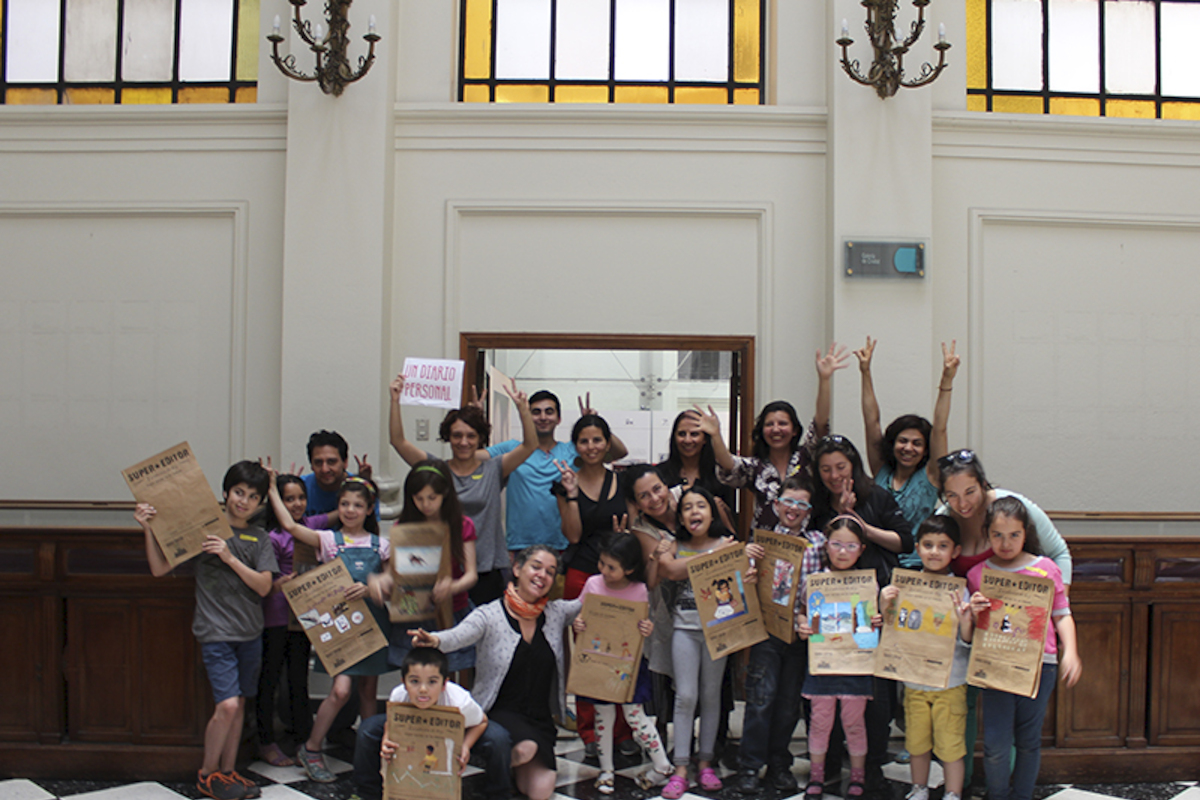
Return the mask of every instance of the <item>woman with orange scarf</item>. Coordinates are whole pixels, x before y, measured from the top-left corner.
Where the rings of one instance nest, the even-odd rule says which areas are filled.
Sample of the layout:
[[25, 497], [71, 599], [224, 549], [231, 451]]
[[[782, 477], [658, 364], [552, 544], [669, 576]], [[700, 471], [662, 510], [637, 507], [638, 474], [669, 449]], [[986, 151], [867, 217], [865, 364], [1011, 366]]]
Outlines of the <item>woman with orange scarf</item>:
[[556, 552], [536, 544], [518, 553], [513, 570], [513, 579], [501, 598], [478, 608], [455, 627], [435, 634], [419, 629], [413, 632], [413, 646], [435, 647], [445, 652], [476, 644], [476, 681], [471, 694], [488, 714], [488, 728], [475, 750], [488, 749], [488, 797], [497, 799], [510, 797], [512, 789], [507, 770], [493, 768], [508, 754], [519, 792], [533, 800], [547, 800], [554, 794], [556, 771], [554, 716], [562, 717], [565, 701], [564, 629], [580, 611], [581, 601], [546, 600], [561, 566]]

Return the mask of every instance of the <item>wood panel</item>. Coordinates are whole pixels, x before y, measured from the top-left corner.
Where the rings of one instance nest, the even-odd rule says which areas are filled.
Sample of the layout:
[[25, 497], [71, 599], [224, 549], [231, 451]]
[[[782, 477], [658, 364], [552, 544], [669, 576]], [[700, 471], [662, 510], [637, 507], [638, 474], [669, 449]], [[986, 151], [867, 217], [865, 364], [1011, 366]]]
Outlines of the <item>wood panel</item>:
[[1200, 628], [1200, 603], [1168, 603], [1157, 604], [1153, 609], [1152, 628], [1154, 632], [1151, 659], [1149, 741], [1152, 746], [1200, 746]]
[[[71, 740], [81, 742], [132, 741], [137, 728], [133, 706], [133, 671], [136, 667], [136, 634], [133, 600], [98, 597], [73, 597], [66, 600], [66, 644], [65, 653], [68, 706], [68, 732]], [[151, 685], [139, 687], [142, 692], [150, 689]]]
[[1083, 673], [1076, 687], [1068, 688], [1060, 682], [1057, 692], [1056, 734], [1055, 745], [1061, 747], [1118, 747], [1124, 745], [1128, 726], [1131, 608], [1128, 603], [1080, 603], [1072, 605], [1078, 640], [1078, 649], [1083, 660]]
[[5, 593], [0, 595], [0, 630], [4, 630], [9, 642], [20, 645], [0, 647], [0, 675], [5, 676], [0, 682], [0, 741], [36, 741], [40, 730], [39, 709], [40, 688], [47, 677], [43, 657], [42, 632], [49, 627], [43, 617], [41, 597]]

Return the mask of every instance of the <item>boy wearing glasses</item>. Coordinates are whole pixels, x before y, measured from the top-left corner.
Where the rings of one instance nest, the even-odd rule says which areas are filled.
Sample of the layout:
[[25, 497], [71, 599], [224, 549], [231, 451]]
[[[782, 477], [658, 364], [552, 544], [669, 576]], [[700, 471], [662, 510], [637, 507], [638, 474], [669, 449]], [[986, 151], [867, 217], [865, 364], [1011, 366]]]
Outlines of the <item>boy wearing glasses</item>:
[[[801, 689], [807, 670], [807, 641], [799, 637], [789, 645], [773, 636], [751, 648], [745, 687], [746, 701], [742, 740], [739, 752], [739, 773], [735, 786], [743, 794], [758, 794], [762, 788], [758, 773], [765, 763], [767, 783], [781, 791], [795, 792], [799, 787], [792, 771], [793, 757], [789, 748], [793, 732], [800, 718]], [[825, 537], [821, 530], [808, 530], [811, 507], [812, 484], [806, 474], [800, 472], [785, 480], [773, 505], [778, 521], [775, 533], [805, 538], [810, 544], [803, 556], [799, 582], [823, 568]], [[797, 603], [802, 599], [798, 592]]]

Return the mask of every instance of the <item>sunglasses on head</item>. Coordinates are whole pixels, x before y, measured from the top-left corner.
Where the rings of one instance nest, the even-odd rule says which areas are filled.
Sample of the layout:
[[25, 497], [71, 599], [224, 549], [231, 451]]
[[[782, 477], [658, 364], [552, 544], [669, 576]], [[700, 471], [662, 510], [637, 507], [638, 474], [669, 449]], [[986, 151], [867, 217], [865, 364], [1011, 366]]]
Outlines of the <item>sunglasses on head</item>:
[[833, 434], [824, 436], [818, 441], [818, 446], [826, 444], [832, 444], [838, 446], [844, 446], [849, 444], [849, 441], [845, 436]]
[[951, 466], [955, 464], [968, 464], [972, 463], [976, 460], [976, 456], [975, 452], [969, 449], [959, 449], [961, 450], [949, 453], [939, 458], [937, 462], [938, 466], [943, 468]]

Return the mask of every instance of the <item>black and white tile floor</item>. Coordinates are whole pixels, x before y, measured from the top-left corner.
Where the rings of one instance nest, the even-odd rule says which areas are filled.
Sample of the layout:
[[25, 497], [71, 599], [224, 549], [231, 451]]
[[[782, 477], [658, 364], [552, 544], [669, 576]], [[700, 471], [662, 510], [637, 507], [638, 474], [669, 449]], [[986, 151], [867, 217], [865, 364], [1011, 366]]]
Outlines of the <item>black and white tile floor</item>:
[[[201, 797], [192, 781], [134, 782], [29, 779], [17, 778], [0, 781], [0, 800], [175, 800]], [[637, 759], [617, 755], [616, 793], [604, 796], [593, 787], [599, 771], [594, 759], [588, 763], [581, 740], [564, 732], [558, 742], [558, 787], [554, 800], [642, 800], [659, 797], [658, 792], [640, 790], [634, 778], [648, 766]], [[327, 751], [327, 763], [339, 780], [329, 785], [310, 782], [298, 767], [278, 768], [257, 760], [242, 773], [261, 784], [263, 800], [345, 800], [351, 795], [349, 752], [335, 745]], [[1059, 784], [1038, 786], [1034, 800], [1200, 800], [1200, 785], [1193, 781], [1146, 784]], [[909, 789], [909, 767], [892, 763], [884, 768], [893, 800], [902, 799]], [[745, 800], [730, 786], [711, 794], [694, 787], [683, 800]], [[479, 798], [483, 774], [471, 767], [464, 778], [464, 800]], [[803, 757], [806, 745], [802, 737], [793, 741], [792, 749], [797, 755], [794, 770], [802, 787], [807, 775], [808, 763]], [[755, 800], [802, 800], [801, 795], [782, 795], [766, 787]], [[740, 733], [740, 706], [731, 717], [731, 736]], [[940, 768], [934, 763], [931, 783], [938, 785], [941, 780]], [[898, 752], [904, 744], [901, 738], [892, 741], [892, 752]], [[723, 767], [718, 773], [726, 779], [732, 772]], [[825, 800], [836, 796], [826, 794]]]

